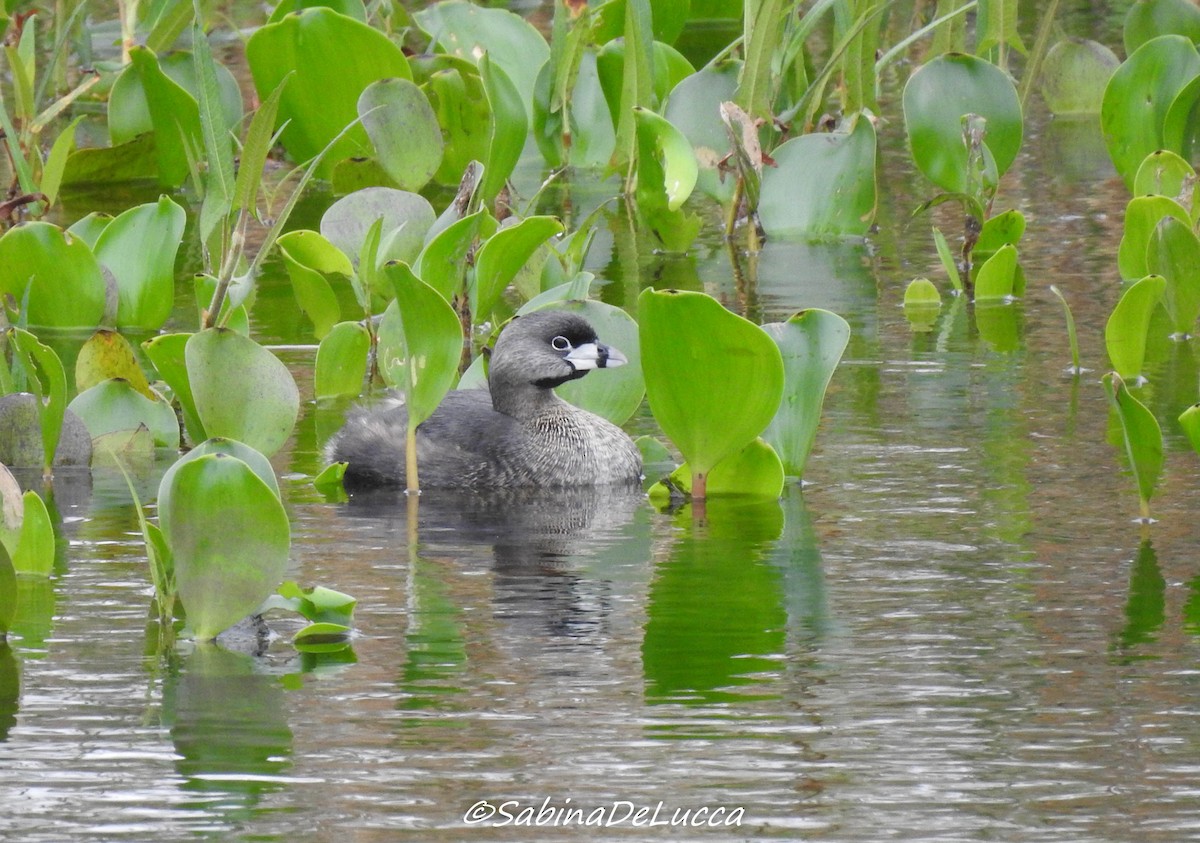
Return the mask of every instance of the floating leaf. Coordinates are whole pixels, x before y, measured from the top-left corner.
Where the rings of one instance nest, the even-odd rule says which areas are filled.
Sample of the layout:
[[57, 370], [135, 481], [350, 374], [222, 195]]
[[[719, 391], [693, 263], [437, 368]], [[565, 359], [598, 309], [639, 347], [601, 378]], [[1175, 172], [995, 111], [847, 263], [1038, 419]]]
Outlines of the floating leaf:
[[[393, 77], [412, 79], [412, 73], [403, 52], [381, 31], [327, 8], [308, 8], [258, 29], [246, 42], [246, 58], [259, 96], [264, 99], [290, 76], [280, 102], [278, 120], [285, 124], [279, 139], [294, 161], [308, 161], [324, 150], [358, 116], [357, 103], [366, 87], [377, 80]], [[328, 177], [338, 160], [371, 154], [371, 146], [366, 131], [357, 124], [336, 141], [317, 169], [318, 177]]]
[[299, 393], [292, 375], [280, 360], [257, 343], [231, 330], [214, 328], [191, 335], [185, 347], [186, 369], [198, 415], [208, 436], [236, 439], [270, 456], [279, 450], [291, 435], [299, 410]]
[[969, 187], [968, 150], [962, 139], [962, 117], [975, 113], [986, 120], [985, 145], [995, 162], [997, 175], [1003, 175], [1015, 158], [1022, 141], [1023, 121], [1019, 99], [1010, 77], [996, 66], [976, 57], [953, 53], [939, 56], [918, 69], [907, 81], [903, 94], [904, 117], [912, 156], [919, 169], [935, 184], [948, 192], [966, 193]]
[[1144, 43], [1114, 72], [1106, 88], [1101, 113], [1102, 128], [1109, 153], [1118, 172], [1130, 188], [1138, 168], [1147, 155], [1164, 147], [1163, 126], [1169, 109], [1181, 89], [1200, 73], [1200, 54], [1190, 40], [1176, 35], [1165, 35]]
[[[765, 429], [779, 408], [784, 383], [784, 369], [778, 346], [761, 328], [723, 308], [715, 299], [700, 293], [670, 290], [661, 292], [648, 288], [638, 298], [641, 351], [647, 394], [654, 417], [699, 478], [693, 480], [693, 492], [703, 499], [705, 476], [723, 459], [745, 447]], [[745, 384], [754, 384], [754, 391], [747, 391]]]
[[382, 167], [398, 188], [414, 191], [421, 189], [437, 171], [442, 161], [444, 143], [436, 116], [425, 94], [410, 79], [390, 78], [373, 82], [365, 88], [357, 103], [358, 112]]
[[321, 586], [304, 590], [293, 581], [287, 581], [280, 585], [276, 594], [271, 597], [265, 605], [271, 608], [283, 608], [300, 614], [313, 623], [324, 623], [340, 625], [346, 629], [352, 622], [353, 612], [357, 602], [355, 598], [341, 592]]
[[1163, 466], [1163, 443], [1161, 429], [1153, 415], [1145, 406], [1130, 394], [1122, 378], [1117, 373], [1107, 373], [1102, 379], [1106, 394], [1119, 420], [1125, 454], [1138, 487], [1143, 520], [1149, 520], [1149, 502], [1153, 495]]
[[99, 263], [86, 243], [49, 223], [34, 221], [8, 230], [0, 239], [0, 293], [11, 295], [23, 308], [27, 324], [34, 327], [94, 329], [104, 321], [106, 310], [106, 286]]
[[148, 398], [123, 379], [108, 379], [83, 391], [73, 399], [68, 408], [82, 419], [94, 441], [105, 435], [123, 431], [134, 431], [143, 426], [152, 433], [156, 446], [178, 449], [180, 443], [178, 421], [170, 405], [160, 399]]
[[352, 630], [348, 626], [325, 622], [311, 624], [298, 631], [293, 639], [293, 645], [299, 652], [311, 654], [338, 652], [349, 647]]
[[77, 392], [81, 392], [111, 377], [124, 379], [137, 391], [149, 399], [155, 397], [137, 360], [133, 347], [125, 337], [115, 331], [101, 330], [88, 339], [81, 348], [75, 364], [75, 384]]
[[876, 135], [870, 120], [860, 114], [850, 132], [813, 133], [790, 139], [772, 153], [777, 166], [764, 169], [758, 213], [764, 230], [769, 237], [790, 237], [861, 236], [866, 234], [874, 220], [877, 199], [876, 182]]
[[160, 517], [162, 529], [173, 558], [176, 583], [192, 631], [199, 640], [208, 640], [254, 611], [277, 587], [287, 567], [290, 544], [289, 520], [277, 494], [242, 460], [222, 454], [208, 454], [184, 463], [166, 476], [160, 489]]
[[95, 257], [116, 277], [118, 298], [117, 325], [122, 330], [158, 330], [170, 315], [174, 304], [176, 255], [182, 241], [186, 220], [185, 210], [165, 195], [155, 203], [149, 203], [129, 209], [111, 221], [99, 235], [94, 249]]
[[354, 322], [341, 322], [336, 325], [322, 338], [317, 352], [314, 375], [314, 396], [318, 399], [359, 395], [362, 389], [370, 347], [370, 336], [362, 324]]
[[1041, 94], [1052, 114], [1059, 115], [1096, 114], [1100, 113], [1105, 87], [1121, 60], [1107, 47], [1095, 41], [1075, 38], [1068, 38], [1055, 44], [1046, 54], [1041, 67]]
[[1164, 303], [1172, 320], [1174, 331], [1181, 336], [1191, 335], [1200, 314], [1200, 242], [1190, 225], [1168, 216], [1159, 221], [1149, 242], [1147, 253], [1147, 266], [1150, 273], [1165, 278]]
[[1113, 310], [1106, 324], [1105, 335], [1107, 352], [1116, 372], [1122, 379], [1136, 381], [1142, 375], [1148, 329], [1154, 310], [1159, 306], [1167, 283], [1161, 276], [1149, 275], [1127, 289]]

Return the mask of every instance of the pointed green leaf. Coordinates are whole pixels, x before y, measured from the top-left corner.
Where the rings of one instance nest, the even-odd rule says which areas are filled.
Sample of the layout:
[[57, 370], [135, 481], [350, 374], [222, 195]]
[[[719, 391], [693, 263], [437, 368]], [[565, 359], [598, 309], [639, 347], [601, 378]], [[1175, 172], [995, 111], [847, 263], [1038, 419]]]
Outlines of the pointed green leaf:
[[370, 349], [370, 337], [363, 325], [356, 322], [341, 322], [336, 325], [322, 338], [317, 352], [314, 375], [314, 396], [318, 399], [346, 396], [356, 396], [361, 393]]
[[1135, 381], [1141, 377], [1145, 353], [1147, 334], [1153, 312], [1160, 305], [1167, 283], [1161, 276], [1149, 275], [1127, 289], [1115, 307], [1107, 322], [1105, 331], [1106, 347], [1114, 369], [1121, 378]]
[[209, 329], [193, 335], [187, 342], [185, 352], [187, 372], [198, 415], [209, 436], [236, 439], [270, 456], [279, 450], [291, 435], [299, 410], [299, 393], [293, 377], [284, 364], [269, 351], [248, 338], [227, 329]]
[[296, 300], [301, 309], [314, 325], [314, 333], [319, 340], [324, 338], [341, 317], [340, 307], [332, 283], [340, 279], [345, 283], [355, 273], [348, 257], [319, 233], [306, 230], [296, 230], [283, 235], [278, 239], [278, 246], [290, 279]]
[[436, 290], [448, 301], [463, 293], [466, 287], [465, 280], [470, 267], [468, 257], [477, 246], [481, 225], [488, 212], [482, 209], [457, 220], [444, 228], [425, 244], [414, 266], [414, 273]]
[[547, 240], [563, 231], [563, 224], [557, 218], [546, 216], [532, 216], [499, 230], [486, 240], [476, 255], [476, 267], [474, 284], [471, 290], [472, 308], [476, 321], [482, 321], [490, 316], [504, 290], [514, 279], [522, 267]]
[[41, 343], [33, 334], [21, 329], [12, 329], [10, 336], [28, 375], [28, 386], [37, 399], [37, 411], [43, 446], [43, 467], [46, 471], [53, 464], [62, 432], [67, 405], [67, 382], [64, 368], [57, 354], [48, 346]]
[[1178, 421], [1193, 449], [1200, 455], [1200, 404], [1196, 404], [1189, 407], [1178, 417]]
[[1138, 488], [1143, 518], [1149, 518], [1149, 502], [1153, 495], [1163, 466], [1163, 442], [1160, 428], [1152, 413], [1140, 402], [1130, 394], [1122, 378], [1115, 373], [1107, 373], [1102, 379], [1107, 397], [1119, 420], [1123, 449]]
[[843, 318], [827, 310], [810, 309], [799, 312], [785, 322], [764, 325], [763, 329], [779, 348], [784, 366], [783, 398], [763, 437], [775, 450], [788, 474], [802, 476], [815, 439], [826, 391], [850, 337], [850, 327]]
[[281, 582], [288, 562], [291, 526], [278, 497], [244, 461], [222, 454], [209, 454], [182, 464], [170, 477], [167, 504], [159, 509], [163, 532], [173, 557], [178, 591], [188, 617], [188, 624], [198, 639], [208, 640], [256, 610]]
[[274, 129], [282, 96], [290, 77], [284, 77], [255, 111], [243, 141], [238, 169], [235, 182], [231, 212], [244, 211], [255, 213], [257, 196], [265, 164], [274, 139]]
[[235, 185], [234, 159], [230, 136], [223, 117], [216, 63], [206, 36], [201, 27], [197, 24], [192, 30], [193, 60], [197, 82], [197, 101], [202, 134], [204, 155], [207, 166], [203, 181], [204, 193], [199, 225], [199, 235], [202, 242], [206, 243], [218, 224], [228, 216], [233, 204]]
[[[639, 335], [647, 395], [653, 416], [695, 472], [705, 475], [722, 460], [743, 448], [762, 433], [776, 413], [783, 393], [784, 369], [778, 346], [761, 328], [723, 308], [715, 299], [701, 293], [647, 288], [638, 298]], [[754, 384], [753, 391], [746, 391], [745, 384]]]
[[1183, 188], [1197, 177], [1190, 163], [1174, 152], [1167, 150], [1158, 150], [1146, 157], [1138, 169], [1134, 179], [1133, 192], [1134, 196], [1161, 195], [1182, 202]]
[[[155, 154], [160, 185], [169, 186], [180, 186], [186, 181], [191, 170], [189, 159], [197, 156], [204, 145], [198, 105], [194, 96], [166, 75], [160, 66], [156, 56], [144, 47], [135, 47], [130, 51], [131, 71], [137, 74], [143, 87], [155, 138]], [[122, 143], [126, 138], [114, 134], [114, 143]]]
[[492, 124], [483, 180], [479, 188], [481, 197], [485, 205], [490, 205], [502, 190], [520, 158], [528, 132], [528, 118], [525, 104], [520, 93], [504, 70], [486, 54], [479, 59], [479, 71], [491, 110]]

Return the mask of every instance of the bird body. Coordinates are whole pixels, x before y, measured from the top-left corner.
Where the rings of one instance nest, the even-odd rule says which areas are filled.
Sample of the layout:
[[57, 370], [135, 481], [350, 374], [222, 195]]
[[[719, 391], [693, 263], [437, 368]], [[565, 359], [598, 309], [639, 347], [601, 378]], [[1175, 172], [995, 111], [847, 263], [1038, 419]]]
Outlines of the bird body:
[[[489, 388], [452, 391], [415, 432], [421, 487], [495, 488], [600, 485], [638, 482], [642, 473], [638, 448], [619, 427], [556, 396], [552, 387], [584, 375], [594, 368], [609, 368], [626, 362], [621, 353], [600, 343], [589, 323], [577, 315], [556, 311], [541, 311], [517, 318], [502, 331], [490, 360]], [[404, 404], [393, 400], [353, 415], [329, 444], [330, 459], [347, 463], [345, 483], [352, 488], [406, 484], [405, 438], [408, 418]]]

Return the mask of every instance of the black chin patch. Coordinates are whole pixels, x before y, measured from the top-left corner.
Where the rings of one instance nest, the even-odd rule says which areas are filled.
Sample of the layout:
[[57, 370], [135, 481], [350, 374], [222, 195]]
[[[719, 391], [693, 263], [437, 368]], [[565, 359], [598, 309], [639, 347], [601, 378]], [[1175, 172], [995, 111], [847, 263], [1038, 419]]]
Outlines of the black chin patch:
[[546, 389], [554, 388], [563, 384], [569, 381], [581, 378], [587, 374], [589, 370], [584, 369], [582, 370], [574, 370], [570, 373], [560, 377], [544, 378], [533, 381], [533, 385], [539, 388]]

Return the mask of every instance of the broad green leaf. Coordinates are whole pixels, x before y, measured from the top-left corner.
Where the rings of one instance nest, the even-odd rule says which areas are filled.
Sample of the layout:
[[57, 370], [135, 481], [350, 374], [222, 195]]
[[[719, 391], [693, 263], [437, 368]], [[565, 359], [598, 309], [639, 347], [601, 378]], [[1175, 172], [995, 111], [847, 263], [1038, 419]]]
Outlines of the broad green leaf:
[[[430, 203], [418, 194], [390, 188], [376, 187], [360, 190], [335, 202], [325, 211], [320, 224], [320, 234], [349, 257], [353, 265], [358, 267], [363, 246], [370, 228], [378, 220], [382, 220], [382, 239], [377, 259], [378, 265], [393, 259], [408, 263], [415, 260], [423, 246], [425, 234], [437, 218]], [[359, 273], [365, 272], [360, 266]]]
[[81, 392], [107, 379], [120, 378], [128, 382], [134, 389], [147, 398], [154, 397], [143, 371], [136, 358], [134, 348], [125, 337], [111, 330], [100, 330], [83, 344], [76, 359], [74, 375], [76, 392]]
[[1122, 238], [1118, 247], [1118, 267], [1123, 280], [1130, 281], [1141, 278], [1150, 273], [1146, 260], [1148, 246], [1160, 221], [1169, 216], [1190, 225], [1189, 213], [1178, 202], [1165, 196], [1137, 196], [1127, 204]]
[[1200, 312], [1200, 241], [1191, 226], [1168, 215], [1162, 219], [1156, 227], [1148, 245], [1147, 264], [1149, 273], [1165, 278], [1164, 303], [1172, 320], [1174, 331], [1181, 336], [1192, 335]]
[[1147, 41], [1164, 34], [1175, 34], [1186, 37], [1194, 43], [1200, 43], [1200, 10], [1190, 0], [1138, 0], [1130, 5], [1124, 24], [1124, 45], [1126, 54], [1131, 55]]
[[723, 177], [718, 167], [730, 150], [730, 140], [719, 110], [722, 103], [733, 99], [742, 65], [732, 60], [704, 68], [685, 79], [672, 89], [664, 110], [664, 117], [678, 128], [691, 144], [698, 167], [697, 187], [705, 194], [723, 202], [731, 201], [736, 180]]
[[484, 205], [490, 205], [499, 194], [513, 171], [522, 153], [529, 126], [525, 103], [519, 91], [502, 68], [488, 54], [479, 58], [479, 71], [491, 110], [492, 122], [488, 150], [482, 184], [479, 189]]
[[370, 346], [370, 337], [363, 325], [356, 322], [339, 322], [321, 340], [316, 357], [314, 376], [314, 394], [317, 399], [359, 395], [362, 390]]
[[226, 437], [242, 442], [269, 456], [279, 450], [291, 435], [299, 410], [299, 393], [293, 377], [284, 364], [268, 350], [246, 337], [226, 329], [209, 329], [193, 335], [188, 339], [185, 350], [187, 372], [198, 416], [209, 437]]
[[[114, 82], [109, 97], [107, 113], [110, 140], [114, 147], [128, 142], [144, 134], [154, 132], [156, 125], [152, 116], [141, 71], [131, 64], [124, 69]], [[226, 67], [218, 63], [214, 68], [219, 124], [225, 132], [240, 123], [243, 113], [243, 103], [238, 81]], [[193, 55], [185, 50], [157, 56], [157, 68], [168, 80], [197, 102], [195, 106], [197, 119], [200, 87]], [[151, 47], [146, 56], [156, 56]]]
[[1162, 145], [1165, 149], [1173, 151], [1189, 160], [1197, 160], [1200, 149], [1200, 73], [1182, 87], [1170, 104], [1162, 123]]
[[876, 135], [870, 120], [860, 114], [850, 132], [814, 133], [790, 139], [772, 153], [777, 166], [764, 169], [759, 207], [759, 217], [767, 236], [784, 237], [861, 236], [867, 233], [874, 220], [877, 199], [876, 180]]
[[96, 242], [95, 257], [116, 277], [118, 298], [117, 325], [122, 330], [158, 330], [170, 315], [174, 304], [175, 258], [182, 240], [186, 221], [185, 210], [165, 195], [156, 202], [140, 205], [123, 212], [104, 228]]
[[[784, 387], [784, 368], [778, 346], [761, 328], [723, 308], [715, 299], [701, 293], [647, 288], [638, 298], [639, 334], [647, 396], [654, 417], [697, 475], [706, 476], [720, 461], [742, 449], [762, 433], [778, 410]], [[755, 384], [752, 391], [746, 390], [746, 384]]]
[[444, 184], [457, 184], [473, 161], [487, 161], [491, 145], [494, 122], [490, 102], [478, 69], [471, 63], [448, 56], [437, 56], [427, 59], [415, 59], [414, 70], [436, 114], [443, 134], [444, 146], [442, 163], [435, 176], [438, 182]]
[[298, 631], [293, 639], [293, 645], [298, 652], [309, 654], [322, 654], [338, 652], [345, 650], [349, 647], [352, 633], [352, 629], [345, 625], [322, 622], [311, 624]]
[[1108, 47], [1094, 41], [1075, 38], [1068, 38], [1056, 43], [1047, 53], [1041, 66], [1041, 94], [1052, 114], [1057, 116], [1083, 114], [1099, 114], [1105, 87], [1121, 61]]
[[306, 230], [296, 230], [283, 235], [278, 240], [279, 249], [289, 276], [297, 303], [313, 324], [316, 337], [321, 341], [341, 318], [340, 306], [331, 282], [340, 278], [346, 281], [355, 273], [348, 257], [319, 233]]
[[187, 615], [188, 625], [199, 640], [208, 640], [254, 611], [277, 587], [287, 567], [290, 545], [290, 525], [280, 499], [244, 461], [224, 454], [209, 454], [183, 464], [171, 476], [167, 504], [159, 509], [162, 529], [173, 558], [177, 588]]
[[681, 131], [664, 118], [643, 108], [636, 108], [635, 113], [639, 138], [638, 187], [639, 203], [653, 191], [655, 205], [661, 205], [665, 196], [665, 207], [672, 211], [678, 210], [691, 194], [698, 177], [698, 165], [691, 144]]
[[595, 51], [588, 47], [581, 57], [570, 95], [557, 110], [551, 110], [547, 100], [554, 95], [550, 90], [552, 73], [551, 61], [544, 65], [537, 82], [532, 127], [535, 139], [548, 165], [557, 167], [567, 164], [581, 168], [594, 168], [606, 164], [611, 157], [615, 135], [606, 100], [599, 81]]
[[629, 314], [616, 306], [593, 300], [573, 300], [549, 305], [554, 309], [575, 313], [583, 317], [596, 331], [602, 342], [615, 348], [627, 357], [627, 364], [607, 370], [600, 376], [595, 375], [567, 382], [556, 389], [557, 394], [569, 402], [592, 412], [618, 425], [624, 424], [638, 409], [645, 394], [637, 323]]
[[1107, 352], [1117, 374], [1123, 379], [1136, 381], [1142, 374], [1148, 330], [1153, 313], [1162, 300], [1167, 282], [1160, 276], [1148, 275], [1127, 289], [1111, 313], [1106, 325], [1105, 334]]
[[1117, 373], [1107, 373], [1102, 379], [1107, 397], [1119, 420], [1125, 454], [1138, 487], [1143, 518], [1149, 519], [1149, 502], [1153, 495], [1163, 466], [1163, 444], [1161, 428], [1151, 412], [1140, 402], [1130, 394], [1122, 378]]
[[1017, 296], [1016, 281], [1018, 268], [1017, 251], [1012, 245], [1006, 244], [1000, 248], [980, 266], [975, 281], [975, 297], [977, 301], [1008, 299]]
[[843, 318], [827, 310], [809, 309], [795, 314], [785, 322], [763, 325], [763, 329], [779, 348], [784, 366], [783, 396], [777, 411], [762, 437], [775, 449], [788, 475], [802, 476], [815, 439], [826, 391], [850, 338], [850, 327]]
[[[785, 480], [785, 470], [780, 458], [772, 446], [762, 439], [757, 438], [742, 449], [718, 463], [709, 474], [706, 486], [707, 497], [741, 496], [777, 499], [782, 493]], [[670, 474], [669, 481], [674, 487], [688, 495], [692, 494], [692, 474], [689, 464], [683, 463]], [[661, 481], [649, 490], [651, 500], [669, 497], [669, 492]]]
[[129, 382], [121, 379], [108, 379], [85, 390], [71, 401], [67, 408], [82, 419], [94, 441], [105, 435], [125, 431], [135, 431], [142, 426], [151, 432], [156, 446], [177, 449], [180, 443], [178, 421], [170, 405], [160, 399], [151, 399], [134, 389]]
[[[417, 12], [414, 17], [442, 52], [477, 63], [486, 55], [500, 67], [516, 88], [518, 100], [524, 109], [531, 109], [536, 79], [543, 64], [549, 59], [550, 49], [544, 37], [527, 21], [506, 9], [481, 7], [461, 0], [444, 0]], [[526, 121], [532, 120], [532, 110], [527, 110]]]
[[414, 273], [436, 290], [448, 301], [463, 293], [466, 287], [465, 278], [470, 267], [468, 257], [477, 246], [481, 225], [488, 212], [482, 209], [455, 221], [432, 237], [424, 246], [414, 266]]
[[379, 327], [379, 366], [386, 382], [404, 393], [410, 426], [414, 427], [431, 415], [454, 382], [462, 353], [463, 335], [459, 317], [446, 299], [414, 275], [406, 264], [390, 263], [382, 270], [395, 290], [396, 299], [388, 308]]
[[1003, 175], [1015, 158], [1022, 142], [1023, 120], [1017, 92], [1010, 78], [996, 66], [976, 57], [959, 54], [946, 54], [935, 58], [917, 70], [906, 83], [903, 94], [904, 119], [913, 160], [924, 175], [945, 191], [963, 193], [969, 189], [968, 150], [963, 141], [962, 117], [975, 113], [986, 120], [985, 145], [994, 159], [997, 175]]
[[1200, 404], [1196, 404], [1187, 408], [1177, 419], [1188, 440], [1193, 449], [1200, 455]]
[[984, 222], [972, 253], [974, 259], [979, 259], [993, 253], [1005, 245], [1017, 246], [1025, 230], [1026, 222], [1024, 215], [1019, 210], [1012, 209], [990, 217]]
[[92, 212], [75, 221], [66, 230], [67, 234], [83, 240], [94, 253], [96, 244], [100, 235], [114, 219], [112, 215], [105, 212]]
[[94, 329], [104, 321], [106, 310], [106, 286], [99, 263], [87, 244], [48, 222], [34, 221], [8, 230], [0, 239], [0, 294], [10, 294], [22, 307], [27, 325], [37, 327]]
[[1138, 197], [1153, 195], [1161, 195], [1182, 203], [1181, 195], [1185, 185], [1189, 185], [1196, 178], [1196, 174], [1190, 163], [1178, 154], [1167, 150], [1157, 150], [1146, 157], [1138, 168], [1133, 185], [1133, 196]]
[[155, 136], [152, 132], [147, 132], [125, 143], [109, 147], [82, 148], [68, 154], [61, 181], [60, 190], [65, 191], [93, 186], [157, 181], [158, 171]]
[[67, 408], [67, 382], [64, 368], [58, 356], [53, 349], [39, 341], [33, 334], [15, 327], [9, 334], [28, 376], [28, 385], [37, 400], [37, 413], [43, 444], [43, 468], [46, 472], [54, 464]]
[[1170, 107], [1178, 94], [1200, 71], [1200, 54], [1190, 40], [1177, 35], [1165, 35], [1142, 44], [1114, 73], [1106, 88], [1101, 111], [1101, 125], [1109, 153], [1118, 172], [1130, 188], [1138, 168], [1147, 155], [1164, 147], [1163, 125]]
[[273, 607], [286, 608], [302, 615], [311, 622], [337, 624], [348, 626], [352, 623], [354, 609], [357, 603], [356, 599], [344, 593], [321, 586], [305, 590], [292, 580], [280, 584], [276, 594], [267, 603]]
[[11, 563], [16, 573], [46, 577], [51, 573], [55, 557], [55, 539], [52, 519], [43, 500], [31, 490], [24, 493], [23, 500], [23, 516], [17, 542], [11, 553]]
[[561, 233], [563, 229], [562, 223], [554, 217], [534, 216], [499, 230], [486, 240], [477, 253], [475, 279], [471, 289], [472, 311], [477, 322], [489, 317], [504, 290], [513, 280], [518, 272], [542, 245], [551, 237]]
[[[144, 91], [155, 138], [155, 154], [160, 184], [172, 187], [182, 185], [191, 173], [191, 160], [204, 147], [198, 105], [194, 96], [167, 76], [161, 68], [155, 55], [143, 47], [135, 47], [130, 51], [131, 67], [129, 72], [137, 73]], [[114, 134], [113, 141], [117, 145], [128, 139]]]
[[267, 23], [275, 23], [281, 20], [286, 16], [300, 10], [315, 7], [328, 7], [342, 14], [367, 24], [367, 13], [362, 0], [282, 0], [271, 13]]
[[402, 78], [390, 78], [373, 82], [365, 88], [357, 103], [358, 112], [383, 169], [399, 188], [413, 191], [420, 190], [438, 170], [442, 160], [444, 144], [436, 116], [425, 94], [412, 81]]
[[[279, 122], [287, 121], [279, 139], [292, 158], [301, 163], [321, 153], [358, 115], [356, 102], [370, 83], [389, 77], [412, 78], [410, 67], [400, 48], [379, 31], [327, 8], [309, 8], [258, 29], [246, 42], [246, 57], [258, 95], [264, 98], [291, 75], [280, 102]], [[344, 158], [370, 154], [371, 148], [367, 134], [359, 124], [354, 126], [334, 144], [317, 169], [318, 177], [327, 177], [336, 163]]]
[[193, 334], [183, 333], [158, 335], [143, 343], [142, 347], [161, 378], [170, 388], [181, 408], [188, 436], [193, 443], [202, 442], [208, 438], [196, 408], [186, 365], [186, 344]]
[[181, 457], [167, 469], [160, 482], [157, 504], [160, 512], [170, 506], [170, 497], [175, 484], [174, 475], [185, 465], [206, 456], [217, 454], [238, 459], [249, 467], [276, 497], [280, 497], [278, 481], [270, 461], [260, 452], [241, 442], [225, 438], [213, 438], [202, 442]]

